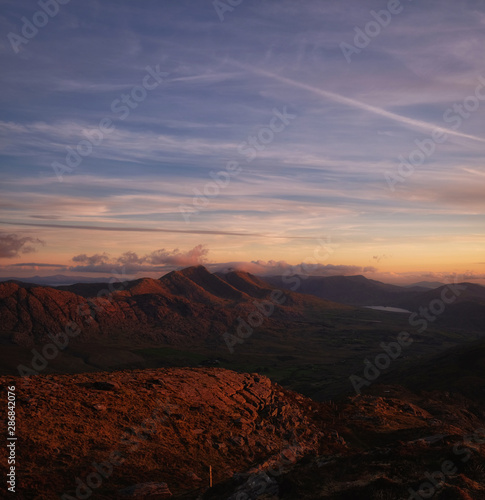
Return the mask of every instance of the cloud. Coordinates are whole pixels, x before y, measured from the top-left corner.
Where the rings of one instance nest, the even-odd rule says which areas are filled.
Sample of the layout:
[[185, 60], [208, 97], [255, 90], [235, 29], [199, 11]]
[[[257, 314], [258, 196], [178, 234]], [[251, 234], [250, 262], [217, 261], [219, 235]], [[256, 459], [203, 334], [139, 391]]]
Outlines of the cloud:
[[382, 259], [386, 259], [390, 256], [385, 255], [387, 254], [383, 254], [381, 255], [375, 255], [371, 258], [374, 260], [378, 263], [380, 263]]
[[25, 254], [35, 252], [36, 250], [34, 245], [44, 245], [43, 241], [39, 239], [30, 237], [22, 237], [12, 233], [0, 233], [0, 258], [13, 258], [19, 255], [19, 253]]
[[86, 225], [64, 224], [45, 224], [41, 223], [37, 224], [29, 223], [12, 223], [5, 221], [0, 221], [0, 224], [23, 226], [46, 227], [51, 228], [66, 229], [110, 231], [135, 232], [155, 232], [170, 233], [193, 234], [228, 235], [231, 236], [251, 236], [267, 238], [269, 237], [287, 239], [311, 239], [306, 237], [292, 236], [278, 236], [256, 233], [230, 231], [208, 230], [191, 230], [171, 229], [157, 228], [137, 227], [115, 226], [102, 226]]
[[59, 268], [64, 269], [67, 267], [64, 265], [58, 264], [38, 263], [17, 263], [4, 267], [28, 267], [37, 268], [41, 267], [50, 268]]
[[318, 276], [347, 275], [353, 275], [365, 273], [372, 273], [377, 271], [376, 267], [369, 266], [365, 267], [353, 265], [339, 265], [315, 263], [307, 263], [303, 262], [295, 265], [290, 264], [285, 261], [265, 261], [259, 260], [248, 262], [232, 262], [228, 263], [212, 264], [208, 266], [212, 271], [220, 271], [239, 270], [262, 276], [269, 275], [296, 274]]
[[203, 245], [198, 245], [193, 248], [185, 252], [176, 249], [172, 250], [160, 249], [154, 251], [147, 255], [141, 256], [134, 252], [128, 251], [116, 258], [111, 257], [106, 253], [89, 256], [82, 254], [73, 257], [72, 261], [83, 265], [71, 266], [69, 270], [75, 272], [100, 272], [104, 273], [121, 272], [125, 274], [134, 274], [142, 272], [160, 272], [167, 271], [169, 268], [193, 266], [202, 264], [206, 262], [209, 250]]
[[81, 254], [73, 257], [72, 260], [74, 262], [79, 262], [90, 266], [94, 266], [102, 264], [106, 264], [109, 260], [109, 256], [105, 253], [101, 254], [95, 254], [89, 257], [85, 254]]
[[317, 276], [350, 275], [373, 273], [377, 272], [376, 268], [372, 266], [365, 267], [354, 265], [339, 265], [303, 262], [294, 265], [284, 261], [264, 261], [212, 263], [207, 260], [209, 251], [204, 245], [200, 244], [187, 251], [159, 249], [140, 257], [136, 252], [128, 251], [117, 257], [112, 257], [105, 253], [88, 256], [84, 254], [73, 257], [72, 261], [83, 265], [72, 266], [67, 269], [72, 272], [109, 273], [123, 273], [123, 275], [133, 275], [141, 273], [160, 273], [164, 274], [174, 269], [192, 266], [203, 265], [213, 272], [227, 272], [231, 270], [239, 270], [262, 276], [290, 274], [311, 275]]
[[197, 265], [206, 260], [209, 251], [202, 245], [198, 245], [191, 250], [185, 253], [181, 252], [177, 249], [171, 252], [169, 252], [164, 249], [155, 251], [146, 257], [146, 261], [155, 265], [166, 264], [180, 266], [185, 266]]

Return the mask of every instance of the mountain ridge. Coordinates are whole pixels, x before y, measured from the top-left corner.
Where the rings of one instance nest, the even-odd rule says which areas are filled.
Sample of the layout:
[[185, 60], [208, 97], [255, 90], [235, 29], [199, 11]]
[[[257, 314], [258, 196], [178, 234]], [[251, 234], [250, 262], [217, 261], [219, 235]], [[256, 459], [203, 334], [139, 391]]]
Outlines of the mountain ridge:
[[[146, 278], [114, 284], [97, 283], [69, 285], [57, 287], [23, 286], [11, 281], [0, 283], [0, 315], [3, 321], [0, 327], [0, 336], [10, 338], [13, 342], [28, 345], [48, 340], [47, 334], [63, 331], [66, 325], [73, 322], [83, 331], [79, 338], [90, 339], [119, 332], [132, 332], [137, 338], [163, 342], [179, 342], [189, 339], [217, 338], [241, 316], [245, 317], [255, 309], [255, 301], [270, 300], [274, 288], [249, 274], [234, 274], [229, 277], [233, 284], [208, 271], [202, 265], [170, 273], [158, 279]], [[270, 321], [304, 316], [306, 310], [347, 309], [350, 307], [285, 290], [285, 303], [275, 304]]]

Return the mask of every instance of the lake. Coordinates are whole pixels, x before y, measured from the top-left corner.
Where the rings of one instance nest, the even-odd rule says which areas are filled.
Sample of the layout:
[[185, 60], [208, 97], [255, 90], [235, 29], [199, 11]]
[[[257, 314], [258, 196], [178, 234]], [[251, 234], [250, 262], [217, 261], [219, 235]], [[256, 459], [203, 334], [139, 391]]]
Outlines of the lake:
[[404, 309], [395, 307], [383, 306], [363, 306], [366, 308], [383, 311], [401, 313], [411, 313], [411, 311]]

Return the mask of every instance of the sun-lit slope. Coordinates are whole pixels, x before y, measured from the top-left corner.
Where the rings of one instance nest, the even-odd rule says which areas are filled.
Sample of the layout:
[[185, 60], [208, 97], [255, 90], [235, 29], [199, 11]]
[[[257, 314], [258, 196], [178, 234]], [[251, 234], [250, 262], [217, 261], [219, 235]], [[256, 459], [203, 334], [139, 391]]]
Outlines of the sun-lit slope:
[[245, 317], [257, 308], [255, 303], [262, 300], [271, 301], [272, 308], [267, 321], [302, 319], [317, 312], [324, 314], [327, 310], [348, 308], [337, 304], [333, 304], [311, 296], [279, 291], [276, 300], [271, 286], [246, 273], [230, 277], [233, 283], [209, 272], [202, 265], [170, 273], [157, 280], [146, 278], [122, 283], [106, 284], [81, 284], [57, 288], [37, 286], [33, 287], [23, 287], [11, 282], [0, 283], [0, 334], [5, 338], [24, 345], [46, 341], [49, 335], [64, 331], [68, 324], [79, 332], [78, 339], [90, 340], [122, 333], [127, 338], [164, 342], [181, 342], [189, 339], [193, 341], [219, 337], [240, 317]]
[[254, 464], [275, 461], [283, 447], [296, 441], [303, 452], [316, 455], [320, 448], [335, 452], [343, 448], [321, 425], [321, 411], [308, 399], [284, 390], [265, 377], [215, 369], [185, 369], [181, 368], [62, 376], [33, 377], [25, 387], [18, 379], [0, 377], [3, 386], [13, 383], [17, 386], [18, 410], [19, 461], [22, 465], [22, 480], [18, 488], [30, 499], [38, 492], [51, 499], [64, 492], [75, 496], [76, 477], [85, 479], [93, 470], [93, 462], [99, 464], [108, 461], [113, 451], [119, 452], [124, 459], [124, 464], [115, 467], [112, 474], [96, 493], [96, 498], [114, 498], [118, 489], [147, 481], [166, 482], [173, 493], [208, 486], [209, 466], [213, 467], [214, 483], [229, 478], [235, 473], [249, 468]]
[[222, 280], [219, 276], [211, 273], [203, 266], [193, 266], [180, 271], [174, 271], [160, 278], [160, 282], [164, 284], [173, 294], [183, 296], [190, 299], [209, 302], [218, 300], [227, 301], [238, 301], [249, 300], [253, 294], [246, 294]]
[[[343, 499], [405, 498], [409, 488], [417, 489], [426, 479], [426, 473], [438, 470], [445, 459], [453, 461], [457, 471], [443, 485], [444, 498], [483, 500], [485, 491], [485, 446], [472, 440], [474, 436], [485, 442], [485, 433], [477, 434], [485, 425], [485, 416], [474, 402], [463, 397], [435, 391], [421, 395], [397, 386], [373, 387], [374, 394], [349, 397], [336, 402], [318, 403], [286, 390], [262, 376], [211, 368], [196, 369], [172, 368], [72, 375], [36, 376], [26, 386], [16, 377], [0, 377], [3, 386], [15, 384], [17, 388], [17, 416], [19, 423], [19, 460], [22, 464], [22, 480], [19, 487], [26, 498], [51, 499], [64, 492], [75, 497], [76, 477], [83, 481], [97, 468], [92, 464], [107, 464], [115, 452], [124, 459], [123, 464], [116, 464], [94, 494], [99, 499], [117, 498], [120, 489], [146, 482], [166, 483], [175, 498], [217, 500], [249, 498], [255, 481], [263, 479], [272, 499]], [[212, 466], [214, 486], [209, 490], [209, 466]]]

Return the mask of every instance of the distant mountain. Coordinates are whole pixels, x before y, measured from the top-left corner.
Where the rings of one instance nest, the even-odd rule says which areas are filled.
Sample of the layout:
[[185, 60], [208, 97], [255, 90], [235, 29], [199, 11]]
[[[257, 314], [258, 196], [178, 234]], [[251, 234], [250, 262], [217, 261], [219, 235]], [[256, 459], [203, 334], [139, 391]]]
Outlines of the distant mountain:
[[408, 288], [415, 288], [413, 287], [426, 288], [433, 289], [438, 288], [445, 285], [445, 284], [440, 282], [420, 281], [422, 282], [415, 283], [408, 285], [405, 286]]
[[356, 306], [393, 306], [398, 307], [397, 303], [407, 298], [412, 298], [419, 292], [403, 287], [368, 279], [360, 274], [355, 276], [331, 276], [327, 277], [315, 276], [302, 277], [298, 276], [275, 276], [267, 277], [263, 279], [274, 286], [296, 291], [300, 293], [311, 294], [323, 299]]
[[[485, 332], [485, 287], [472, 283], [460, 283], [458, 284], [444, 285], [438, 288], [430, 290], [414, 296], [405, 297], [401, 297], [398, 307], [400, 307], [417, 312], [417, 321], [423, 322], [424, 320], [437, 325], [443, 325], [461, 330], [471, 330]], [[429, 310], [430, 317], [435, 319], [427, 319], [423, 310]]]
[[108, 277], [89, 277], [77, 276], [55, 275], [49, 276], [36, 276], [28, 278], [8, 277], [0, 277], [0, 282], [12, 281], [16, 281], [24, 283], [48, 286], [68, 285], [78, 283], [108, 283], [111, 279]]
[[172, 272], [157, 280], [146, 278], [120, 283], [84, 283], [55, 287], [20, 284], [15, 281], [0, 283], [0, 336], [22, 345], [28, 345], [48, 340], [48, 334], [62, 332], [70, 322], [75, 322], [83, 332], [80, 336], [83, 340], [95, 339], [107, 335], [124, 336], [131, 341], [146, 341], [168, 343], [194, 342], [212, 338], [219, 338], [227, 329], [235, 324], [238, 317], [245, 318], [265, 305], [272, 304], [272, 310], [268, 321], [273, 322], [297, 318], [304, 319], [308, 313], [318, 310], [350, 309], [346, 306], [291, 292], [281, 292], [279, 302], [273, 300], [273, 286], [247, 273], [229, 273], [223, 277], [210, 273], [203, 265]]
[[[336, 276], [324, 277], [312, 276], [306, 277], [292, 276], [288, 277], [274, 276], [263, 278], [277, 288], [294, 289], [303, 294], [311, 294], [322, 299], [355, 306], [381, 306], [394, 307], [410, 311], [415, 314], [411, 317], [412, 325], [423, 331], [430, 325], [464, 331], [485, 333], [485, 287], [471, 283], [462, 283], [455, 285], [442, 285], [436, 288], [415, 287], [403, 287], [384, 283], [359, 276]], [[435, 310], [425, 317], [426, 309]], [[444, 294], [449, 303], [444, 303], [442, 298]]]

